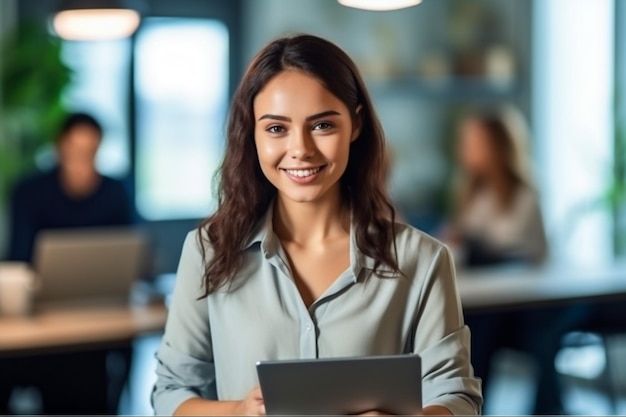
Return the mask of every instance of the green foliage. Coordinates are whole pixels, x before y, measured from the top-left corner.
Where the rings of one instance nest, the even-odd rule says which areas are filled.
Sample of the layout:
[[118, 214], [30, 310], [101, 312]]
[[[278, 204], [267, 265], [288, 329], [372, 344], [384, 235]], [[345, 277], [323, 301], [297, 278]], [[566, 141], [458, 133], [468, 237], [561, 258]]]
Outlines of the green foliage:
[[624, 123], [624, 111], [622, 97], [619, 96], [622, 91], [620, 84], [615, 87], [614, 106], [614, 152], [613, 181], [607, 193], [607, 198], [611, 204], [613, 209], [615, 225], [613, 238], [614, 244], [614, 250], [617, 255], [626, 255], [626, 230], [623, 229], [623, 224], [626, 219], [622, 218], [626, 215], [626, 135]]
[[49, 35], [43, 24], [19, 24], [4, 38], [0, 48], [0, 79], [1, 85], [0, 114], [0, 205], [2, 205], [13, 182], [21, 175], [34, 169], [36, 153], [52, 141], [60, 122], [66, 113], [61, 100], [62, 92], [71, 79], [71, 72], [61, 59], [61, 41]]

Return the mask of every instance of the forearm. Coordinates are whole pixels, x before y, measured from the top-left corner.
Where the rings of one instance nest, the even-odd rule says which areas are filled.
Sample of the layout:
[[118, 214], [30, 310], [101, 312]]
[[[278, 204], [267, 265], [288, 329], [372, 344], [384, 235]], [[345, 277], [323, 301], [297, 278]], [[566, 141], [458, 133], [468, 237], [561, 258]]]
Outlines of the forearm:
[[449, 415], [453, 415], [446, 407], [435, 405], [430, 406], [424, 407], [423, 411], [423, 415], [428, 416], [436, 416]]
[[216, 415], [226, 416], [227, 415], [236, 415], [236, 410], [239, 403], [238, 401], [215, 401], [203, 399], [204, 398], [192, 398], [185, 401], [175, 410], [174, 415], [193, 416], [201, 415], [205, 416]]

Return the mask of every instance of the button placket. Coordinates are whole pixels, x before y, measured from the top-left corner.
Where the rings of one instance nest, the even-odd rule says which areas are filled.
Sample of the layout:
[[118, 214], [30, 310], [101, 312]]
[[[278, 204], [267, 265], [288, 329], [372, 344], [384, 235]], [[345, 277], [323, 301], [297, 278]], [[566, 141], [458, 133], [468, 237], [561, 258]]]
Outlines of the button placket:
[[306, 316], [303, 316], [303, 323], [301, 327], [300, 342], [300, 351], [302, 358], [317, 358], [317, 343], [315, 331], [315, 327], [308, 313]]

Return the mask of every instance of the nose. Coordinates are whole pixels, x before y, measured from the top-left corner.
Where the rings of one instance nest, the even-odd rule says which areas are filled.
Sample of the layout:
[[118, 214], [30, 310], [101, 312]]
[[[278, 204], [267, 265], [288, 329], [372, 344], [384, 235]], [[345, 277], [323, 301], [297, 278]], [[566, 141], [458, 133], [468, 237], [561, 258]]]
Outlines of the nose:
[[301, 131], [294, 131], [292, 135], [290, 135], [289, 146], [289, 154], [292, 159], [309, 159], [313, 157], [315, 153], [316, 148], [315, 143], [312, 136], [308, 130]]

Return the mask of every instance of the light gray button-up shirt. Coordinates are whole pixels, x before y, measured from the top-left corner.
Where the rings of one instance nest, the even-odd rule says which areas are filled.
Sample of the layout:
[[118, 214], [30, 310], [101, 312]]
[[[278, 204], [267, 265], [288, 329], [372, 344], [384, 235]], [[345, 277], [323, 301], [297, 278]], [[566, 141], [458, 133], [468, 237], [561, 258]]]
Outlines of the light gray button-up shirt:
[[370, 274], [375, 261], [359, 251], [351, 229], [350, 267], [307, 309], [292, 278], [283, 248], [273, 231], [271, 209], [246, 248], [243, 265], [231, 287], [221, 289], [205, 298], [196, 300], [202, 293], [203, 267], [197, 232], [190, 232], [184, 244], [164, 336], [157, 352], [157, 379], [152, 396], [156, 414], [170, 415], [186, 400], [197, 396], [217, 400], [242, 400], [258, 382], [255, 365], [257, 361], [266, 360], [402, 354], [414, 352], [422, 357], [423, 405], [442, 405], [455, 414], [470, 415], [479, 413], [482, 405], [480, 382], [474, 377], [469, 358], [469, 330], [464, 324], [451, 256], [445, 246], [422, 232], [403, 224], [396, 224], [396, 241], [399, 265], [403, 275]]

